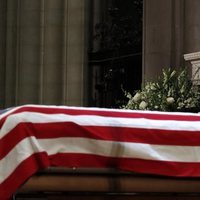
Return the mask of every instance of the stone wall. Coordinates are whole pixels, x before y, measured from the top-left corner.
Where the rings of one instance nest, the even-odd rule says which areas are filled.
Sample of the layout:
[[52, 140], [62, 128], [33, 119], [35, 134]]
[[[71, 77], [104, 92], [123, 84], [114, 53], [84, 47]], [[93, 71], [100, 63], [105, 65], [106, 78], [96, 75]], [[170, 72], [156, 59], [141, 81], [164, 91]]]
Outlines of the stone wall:
[[87, 94], [86, 88], [87, 54], [87, 18], [88, 0], [0, 0], [0, 44], [0, 108], [30, 103], [43, 104], [85, 105], [87, 97], [84, 95]]

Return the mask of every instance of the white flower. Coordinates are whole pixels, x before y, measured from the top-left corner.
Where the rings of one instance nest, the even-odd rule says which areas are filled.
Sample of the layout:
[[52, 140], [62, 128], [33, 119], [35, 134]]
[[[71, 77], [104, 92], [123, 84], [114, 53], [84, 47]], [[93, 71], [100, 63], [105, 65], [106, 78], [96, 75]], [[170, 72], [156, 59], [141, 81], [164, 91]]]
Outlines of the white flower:
[[131, 99], [130, 99], [127, 104], [128, 105], [132, 105], [133, 104], [133, 100]]
[[156, 90], [155, 83], [152, 83], [150, 87], [151, 90]]
[[135, 102], [138, 102], [141, 98], [141, 94], [140, 93], [136, 93], [133, 98], [134, 103]]
[[144, 101], [142, 101], [139, 105], [139, 109], [144, 110], [147, 106], [148, 104]]
[[192, 103], [192, 98], [191, 97], [187, 99], [186, 102], [190, 103], [191, 101]]
[[150, 89], [150, 83], [147, 83], [145, 87], [145, 88], [148, 92]]
[[168, 97], [166, 100], [168, 104], [173, 104], [175, 101], [173, 97]]
[[184, 107], [185, 104], [183, 102], [179, 102], [178, 105], [179, 109], [180, 108]]
[[126, 97], [130, 99], [132, 98], [132, 95], [129, 93], [128, 94], [127, 92]]

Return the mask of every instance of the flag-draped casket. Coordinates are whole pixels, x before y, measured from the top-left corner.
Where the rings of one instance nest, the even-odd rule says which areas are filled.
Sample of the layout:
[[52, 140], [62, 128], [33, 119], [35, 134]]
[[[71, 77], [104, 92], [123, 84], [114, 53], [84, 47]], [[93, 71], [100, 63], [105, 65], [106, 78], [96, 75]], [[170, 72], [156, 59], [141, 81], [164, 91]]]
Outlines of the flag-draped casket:
[[111, 109], [91, 108], [60, 106], [27, 105], [8, 109], [0, 115], [0, 199], [5, 200], [9, 198], [26, 180], [38, 171], [52, 166], [56, 167], [77, 168], [112, 168], [134, 172], [181, 177], [200, 177], [200, 115], [189, 113], [174, 113], [151, 111], [135, 111], [119, 109]]

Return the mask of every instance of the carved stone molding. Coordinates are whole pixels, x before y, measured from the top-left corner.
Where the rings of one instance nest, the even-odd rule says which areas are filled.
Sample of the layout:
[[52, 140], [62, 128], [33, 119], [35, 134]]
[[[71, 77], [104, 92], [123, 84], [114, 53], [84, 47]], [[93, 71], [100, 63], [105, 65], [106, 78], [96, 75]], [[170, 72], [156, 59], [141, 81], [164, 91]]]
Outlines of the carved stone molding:
[[198, 52], [191, 53], [187, 54], [184, 54], [184, 59], [187, 61], [198, 60], [199, 59], [200, 61], [200, 51]]
[[196, 52], [192, 53], [186, 54], [184, 56], [185, 61], [189, 61], [191, 65], [192, 69], [192, 76], [191, 80], [193, 81], [193, 84], [198, 85], [200, 85], [200, 52]]

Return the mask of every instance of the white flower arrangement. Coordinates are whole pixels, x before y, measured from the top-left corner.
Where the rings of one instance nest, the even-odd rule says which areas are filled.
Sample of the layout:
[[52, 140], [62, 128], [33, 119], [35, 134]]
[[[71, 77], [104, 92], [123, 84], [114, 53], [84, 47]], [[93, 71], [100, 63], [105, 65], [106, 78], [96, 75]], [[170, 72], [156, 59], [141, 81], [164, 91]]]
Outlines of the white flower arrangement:
[[129, 100], [127, 104], [122, 107], [126, 109], [150, 110], [168, 111], [193, 112], [200, 112], [200, 89], [197, 85], [192, 85], [192, 82], [188, 78], [188, 74], [185, 69], [179, 72], [173, 70], [169, 69], [163, 71], [162, 76], [158, 78], [158, 80], [152, 82], [148, 82], [143, 86], [141, 90], [137, 91], [133, 97], [129, 92], [125, 92], [126, 96]]

